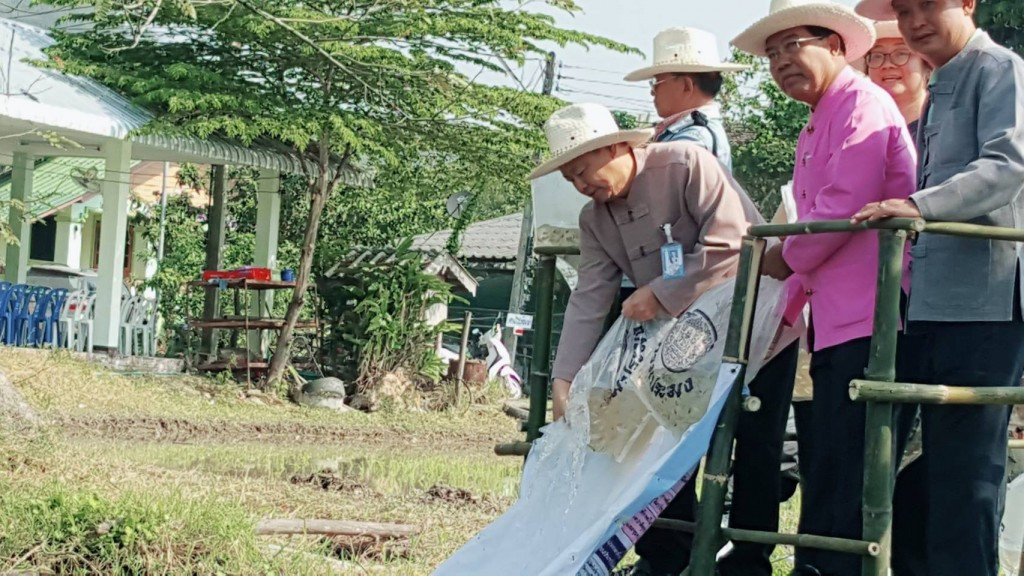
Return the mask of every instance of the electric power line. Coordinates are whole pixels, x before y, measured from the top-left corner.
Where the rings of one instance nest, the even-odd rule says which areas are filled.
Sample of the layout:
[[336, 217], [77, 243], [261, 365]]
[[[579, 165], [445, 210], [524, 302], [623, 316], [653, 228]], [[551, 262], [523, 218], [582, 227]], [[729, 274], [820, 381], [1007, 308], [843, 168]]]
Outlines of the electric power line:
[[571, 65], [567, 64], [562, 64], [562, 67], [567, 69], [582, 70], [601, 73], [615, 75], [622, 78], [626, 75], [620, 71], [614, 71], [605, 69], [595, 68], [584, 66]]
[[[578, 89], [571, 87], [559, 87], [557, 91], [566, 94], [574, 94], [586, 96], [592, 96], [612, 100], [637, 106], [651, 106], [651, 101], [618, 96], [605, 93], [591, 91]], [[646, 108], [645, 111], [651, 111], [653, 108]]]
[[586, 83], [610, 86], [623, 88], [640, 89], [647, 91], [650, 91], [650, 86], [620, 82], [612, 82], [597, 80], [561, 75], [561, 74], [557, 77], [561, 80], [567, 80]]

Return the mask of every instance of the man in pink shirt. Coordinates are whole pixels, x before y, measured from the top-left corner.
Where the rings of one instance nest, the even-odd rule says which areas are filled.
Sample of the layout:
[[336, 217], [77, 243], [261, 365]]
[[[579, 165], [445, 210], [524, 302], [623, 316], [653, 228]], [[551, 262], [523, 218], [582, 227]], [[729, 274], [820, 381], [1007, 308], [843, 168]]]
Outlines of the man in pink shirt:
[[[875, 44], [874, 26], [845, 6], [822, 0], [773, 0], [770, 15], [755, 23], [732, 42], [739, 49], [768, 58], [773, 78], [786, 95], [809, 105], [813, 112], [797, 143], [793, 187], [799, 221], [849, 219], [867, 202], [906, 198], [914, 191], [916, 156], [902, 114], [889, 95], [847, 64], [860, 58]], [[814, 387], [809, 430], [799, 430], [799, 435], [812, 437], [814, 446], [828, 448], [801, 452], [802, 496], [801, 533], [859, 539], [862, 532], [861, 502], [863, 481], [865, 406], [851, 402], [847, 391], [850, 380], [863, 376], [868, 360], [874, 308], [879, 234], [873, 230], [855, 233], [793, 236], [766, 253], [763, 273], [788, 282], [787, 314], [791, 320], [810, 304], [811, 323], [808, 339], [812, 351], [811, 372]], [[794, 575], [860, 576], [862, 560], [858, 556], [801, 548]]]

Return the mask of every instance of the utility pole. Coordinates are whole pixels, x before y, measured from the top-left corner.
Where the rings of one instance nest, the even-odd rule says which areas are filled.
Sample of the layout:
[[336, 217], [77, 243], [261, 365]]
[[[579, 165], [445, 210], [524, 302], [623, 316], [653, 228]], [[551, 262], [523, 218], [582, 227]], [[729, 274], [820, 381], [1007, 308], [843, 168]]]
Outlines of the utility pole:
[[[525, 305], [525, 285], [524, 281], [530, 257], [530, 247], [532, 243], [533, 223], [533, 205], [532, 196], [528, 199], [523, 211], [520, 237], [509, 305], [509, 313], [522, 313]], [[552, 51], [547, 54], [545, 61], [545, 73], [542, 94], [550, 96], [553, 92], [556, 74], [556, 54]], [[503, 342], [507, 343], [507, 348], [510, 355], [510, 364], [527, 381], [526, 373], [517, 369], [516, 359], [518, 344], [518, 338], [514, 330], [506, 327], [503, 331]]]
[[551, 95], [554, 89], [556, 57], [556, 53], [552, 51], [547, 54], [546, 59], [545, 75], [542, 93], [545, 95]]

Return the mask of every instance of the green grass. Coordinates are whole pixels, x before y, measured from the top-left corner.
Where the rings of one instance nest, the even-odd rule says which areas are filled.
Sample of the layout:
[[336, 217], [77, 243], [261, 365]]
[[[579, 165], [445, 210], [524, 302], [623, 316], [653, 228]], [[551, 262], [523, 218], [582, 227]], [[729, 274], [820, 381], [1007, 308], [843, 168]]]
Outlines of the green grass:
[[[493, 406], [466, 406], [440, 413], [335, 413], [301, 408], [266, 397], [248, 398], [239, 388], [208, 379], [118, 375], [62, 355], [4, 348], [0, 367], [38, 411], [56, 425], [34, 438], [0, 436], [0, 574], [12, 569], [50, 569], [59, 573], [238, 574], [326, 574], [332, 566], [324, 557], [345, 558], [343, 573], [425, 575], [511, 506], [517, 497], [522, 459], [493, 456], [493, 443], [521, 439], [516, 423]], [[316, 537], [256, 537], [252, 528], [261, 518], [312, 518], [409, 524], [422, 530], [396, 553], [382, 558], [382, 546], [340, 548]], [[133, 439], [102, 429], [60, 428], [70, 420], [98, 423], [150, 419], [224, 424], [225, 436], [208, 435], [184, 444], [157, 438]], [[340, 481], [327, 490], [312, 484], [291, 482], [293, 476], [314, 474], [326, 469]], [[251, 436], [253, 429], [269, 425], [294, 426], [301, 434], [261, 439]], [[782, 506], [784, 531], [795, 530], [796, 499]], [[791, 550], [782, 547], [775, 553], [778, 576], [788, 574]], [[441, 498], [430, 491], [437, 485], [457, 495]], [[286, 547], [284, 552], [267, 551], [270, 544]]]
[[350, 431], [358, 435], [391, 434], [409, 435], [409, 440], [437, 441], [444, 438], [459, 439], [458, 446], [467, 443], [485, 445], [517, 438], [520, 434], [514, 422], [501, 414], [498, 406], [467, 406], [442, 412], [382, 412], [369, 415], [356, 411], [341, 414], [325, 410], [304, 408], [272, 397], [245, 395], [239, 385], [221, 383], [216, 379], [179, 376], [168, 377], [118, 374], [85, 362], [77, 361], [66, 354], [4, 347], [0, 359], [0, 368], [22, 393], [27, 401], [45, 416], [57, 418], [86, 418], [95, 417], [137, 419], [149, 418], [233, 424], [294, 424], [309, 428], [323, 428], [327, 431]]
[[410, 490], [423, 490], [438, 484], [466, 490], [474, 494], [489, 494], [515, 497], [520, 473], [520, 460], [465, 453], [446, 454], [430, 451], [426, 446], [420, 449], [392, 447], [385, 452], [374, 448], [311, 446], [302, 445], [290, 446], [252, 444], [221, 446], [194, 446], [161, 444], [94, 442], [75, 442], [76, 450], [83, 454], [99, 456], [115, 449], [120, 458], [139, 465], [157, 466], [171, 470], [190, 471], [258, 480], [286, 480], [296, 474], [310, 474], [327, 470], [345, 479], [383, 493], [400, 493]]
[[[323, 557], [345, 558], [345, 572], [361, 573], [360, 565], [376, 574], [425, 575], [515, 502], [522, 460], [493, 456], [493, 443], [520, 438], [517, 425], [495, 406], [466, 406], [441, 413], [339, 413], [301, 408], [266, 397], [247, 398], [238, 387], [195, 378], [118, 375], [62, 355], [7, 349], [0, 356], [0, 367], [38, 412], [54, 425], [35, 438], [0, 436], [0, 573], [16, 568], [70, 573], [235, 574], [324, 574], [332, 567]], [[261, 518], [313, 518], [410, 524], [422, 529], [394, 557], [380, 558], [381, 546], [340, 548], [316, 537], [255, 537], [253, 527]], [[146, 419], [179, 420], [195, 424], [223, 422], [224, 438], [205, 436], [187, 444], [123, 438], [124, 428], [102, 429], [112, 419], [128, 426]], [[289, 481], [293, 475], [309, 474], [329, 469], [342, 481], [333, 490]], [[293, 439], [284, 434], [260, 440], [251, 433], [273, 425], [298, 431]], [[60, 426], [75, 420], [98, 423], [96, 430]], [[111, 521], [124, 532], [98, 534]], [[287, 548], [284, 552], [268, 552], [270, 543]], [[439, 485], [441, 498], [429, 491]]]

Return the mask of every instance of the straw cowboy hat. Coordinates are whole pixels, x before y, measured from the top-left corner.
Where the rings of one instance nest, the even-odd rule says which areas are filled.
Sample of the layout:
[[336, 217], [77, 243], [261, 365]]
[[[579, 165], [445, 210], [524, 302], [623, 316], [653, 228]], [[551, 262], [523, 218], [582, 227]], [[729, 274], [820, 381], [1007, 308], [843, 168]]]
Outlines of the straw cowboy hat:
[[852, 9], [832, 1], [824, 0], [772, 0], [768, 16], [762, 18], [749, 27], [733, 40], [732, 44], [739, 49], [752, 54], [762, 56], [766, 55], [765, 45], [768, 38], [781, 31], [800, 26], [817, 26], [830, 29], [842, 37], [845, 43], [847, 61], [853, 62], [865, 55], [875, 42], [875, 32], [871, 22], [857, 15]]
[[694, 28], [670, 28], [657, 34], [654, 40], [653, 65], [636, 70], [625, 76], [625, 81], [641, 81], [650, 79], [660, 74], [675, 73], [731, 72], [747, 69], [747, 65], [723, 62], [719, 55], [717, 39], [712, 33]]
[[535, 179], [555, 171], [571, 161], [589, 152], [615, 144], [625, 142], [635, 146], [647, 142], [653, 135], [653, 129], [620, 130], [613, 116], [609, 110], [598, 104], [585, 103], [571, 105], [555, 112], [543, 126], [550, 150], [549, 158], [531, 172], [528, 179]]
[[882, 21], [895, 20], [896, 14], [891, 5], [891, 0], [863, 0], [858, 3], [854, 9], [856, 13], [866, 18]]

